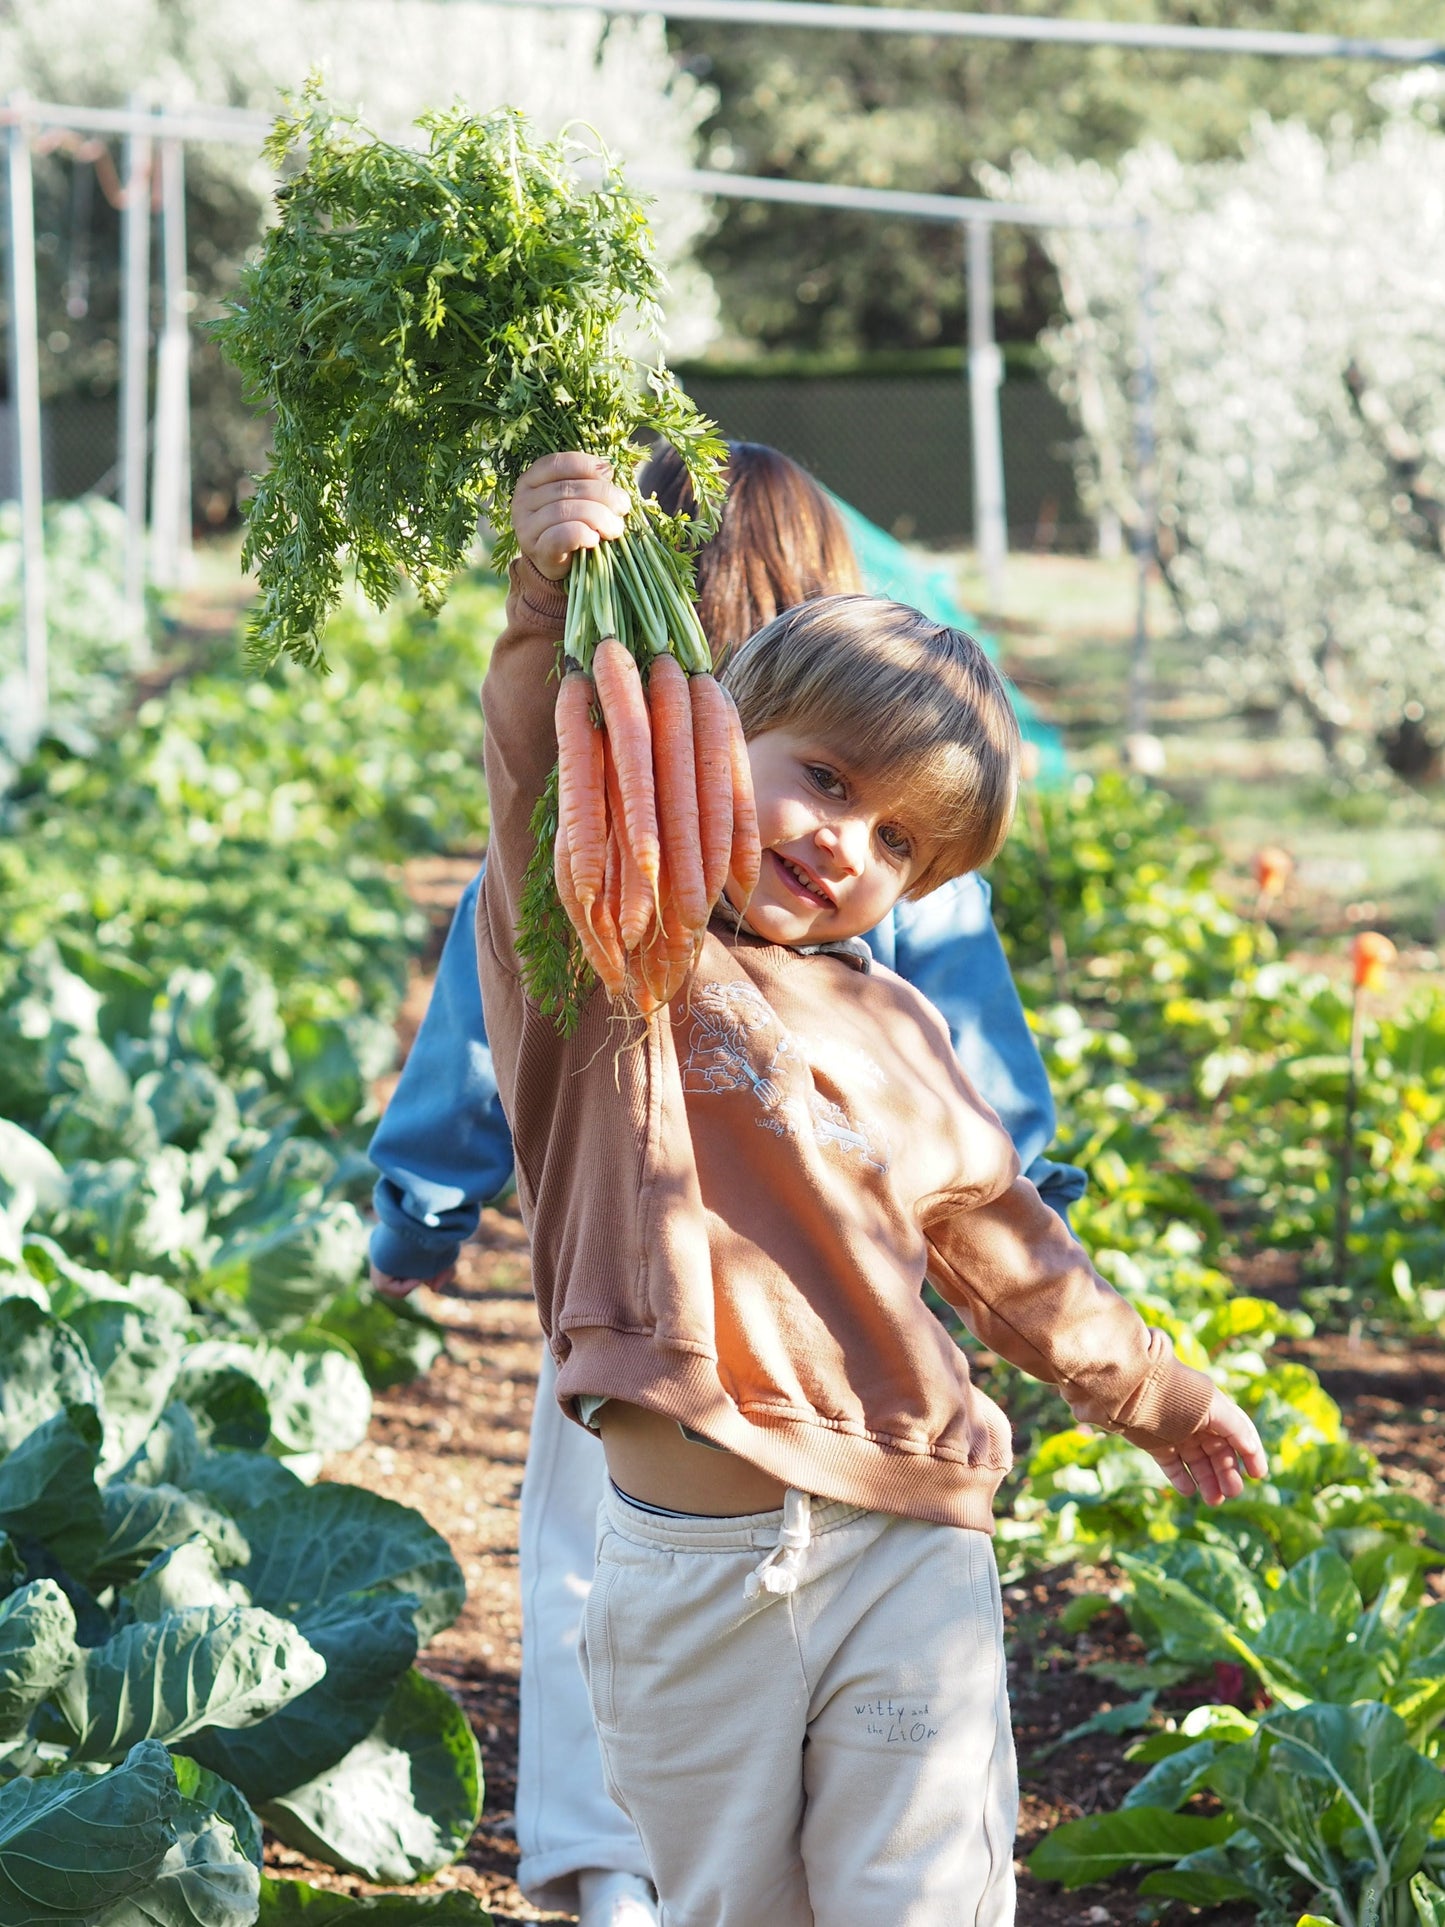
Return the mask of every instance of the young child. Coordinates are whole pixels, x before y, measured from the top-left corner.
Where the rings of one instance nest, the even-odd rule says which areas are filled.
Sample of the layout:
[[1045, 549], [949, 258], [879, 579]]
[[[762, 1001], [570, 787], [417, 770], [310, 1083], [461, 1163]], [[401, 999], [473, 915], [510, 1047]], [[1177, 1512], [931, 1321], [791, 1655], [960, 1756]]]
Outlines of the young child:
[[[520, 1890], [541, 1910], [577, 1913], [582, 1927], [657, 1927], [656, 1903], [637, 1830], [607, 1794], [587, 1689], [577, 1662], [577, 1638], [595, 1566], [596, 1516], [608, 1481], [598, 1439], [565, 1417], [554, 1396], [555, 1363], [542, 1344], [521, 1498], [519, 1542], [522, 1648], [515, 1816]], [[513, 1147], [499, 1100], [481, 1003], [475, 932], [480, 871], [457, 904], [425, 1017], [369, 1150], [379, 1172], [372, 1250], [376, 1288], [395, 1294], [448, 1271], [485, 1204], [512, 1181]], [[966, 1075], [1009, 1132], [1026, 1173], [1052, 1208], [1062, 1213], [1083, 1188], [1083, 1173], [1043, 1155], [1055, 1132], [1046, 1074], [992, 922], [988, 884], [971, 872], [919, 901], [900, 903], [865, 939], [876, 959], [918, 987], [943, 1017]], [[762, 443], [728, 443], [726, 503], [718, 528], [696, 556], [699, 619], [718, 663], [775, 615], [807, 599], [865, 588], [843, 516], [811, 476], [783, 453]], [[666, 444], [657, 444], [638, 480], [668, 513], [690, 513], [695, 505], [683, 464]]]
[[593, 458], [563, 454], [532, 467], [512, 510], [523, 555], [483, 693], [493, 834], [478, 910], [479, 972], [560, 1403], [600, 1429], [613, 1488], [599, 1516], [598, 1566], [584, 1621], [584, 1661], [610, 1790], [640, 1828], [666, 1921], [681, 1927], [992, 1927], [1011, 1919], [1015, 1783], [990, 1506], [1011, 1454], [1007, 1420], [970, 1382], [965, 1358], [921, 1300], [927, 1277], [995, 1351], [1060, 1388], [1077, 1416], [1142, 1444], [1179, 1488], [1217, 1503], [1265, 1468], [1249, 1419], [1114, 1295], [1025, 1178], [1005, 1133], [962, 1075], [938, 1015], [857, 941], [896, 902], [988, 861], [1006, 832], [1016, 782], [1017, 732], [1001, 680], [971, 640], [898, 605], [843, 595], [783, 614], [736, 654], [726, 671], [749, 739], [764, 856], [755, 896], [713, 921], [690, 993], [619, 1055], [606, 997], [595, 995], [569, 1040], [522, 995], [513, 937], [532, 806], [554, 758], [552, 683], [571, 554], [620, 533], [625, 500]]

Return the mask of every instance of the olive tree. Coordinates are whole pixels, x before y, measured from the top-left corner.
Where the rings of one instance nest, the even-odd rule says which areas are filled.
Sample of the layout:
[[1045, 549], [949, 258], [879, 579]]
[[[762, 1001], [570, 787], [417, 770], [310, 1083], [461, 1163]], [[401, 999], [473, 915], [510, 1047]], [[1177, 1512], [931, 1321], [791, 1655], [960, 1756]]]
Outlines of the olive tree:
[[[1137, 149], [1115, 167], [1022, 158], [990, 176], [990, 188], [1083, 211], [1109, 209], [1147, 221], [1150, 333], [1156, 388], [1158, 557], [1185, 624], [1240, 701], [1297, 701], [1327, 748], [1358, 758], [1347, 733], [1386, 727], [1434, 702], [1445, 670], [1445, 514], [1445, 134], [1403, 108], [1375, 136], [1327, 142], [1297, 124], [1258, 123], [1240, 159], [1190, 166], [1160, 144]], [[1044, 337], [1056, 384], [1081, 419], [1080, 478], [1093, 503], [1136, 525], [1130, 419], [1139, 361], [1140, 228], [1060, 228], [1045, 238], [1059, 277], [1064, 313]]]

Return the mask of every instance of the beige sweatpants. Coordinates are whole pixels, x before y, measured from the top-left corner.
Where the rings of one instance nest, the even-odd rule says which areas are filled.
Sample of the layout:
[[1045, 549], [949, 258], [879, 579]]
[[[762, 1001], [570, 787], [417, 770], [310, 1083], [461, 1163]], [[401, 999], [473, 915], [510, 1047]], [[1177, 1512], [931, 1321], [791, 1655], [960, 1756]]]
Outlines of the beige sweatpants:
[[985, 1535], [830, 1503], [812, 1507], [810, 1543], [791, 1556], [797, 1590], [744, 1595], [747, 1577], [779, 1542], [781, 1512], [729, 1519], [655, 1517], [609, 1492], [599, 1512], [597, 1572], [584, 1615], [582, 1653], [610, 1793], [637, 1824], [659, 1892], [665, 1927], [1004, 1927], [1014, 1919], [1013, 1853], [1018, 1792], [1006, 1690], [999, 1591], [991, 1543]]

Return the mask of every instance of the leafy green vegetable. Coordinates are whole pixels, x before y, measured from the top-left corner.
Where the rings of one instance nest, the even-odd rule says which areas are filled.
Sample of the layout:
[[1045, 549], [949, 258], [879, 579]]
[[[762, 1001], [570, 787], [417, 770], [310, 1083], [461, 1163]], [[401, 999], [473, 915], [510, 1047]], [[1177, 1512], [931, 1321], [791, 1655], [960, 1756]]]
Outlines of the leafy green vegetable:
[[401, 1676], [375, 1729], [333, 1768], [267, 1806], [265, 1820], [288, 1845], [379, 1882], [404, 1883], [426, 1878], [462, 1854], [480, 1815], [482, 1790], [480, 1756], [465, 1714], [446, 1691], [414, 1669]]
[[252, 1546], [252, 1561], [242, 1574], [257, 1604], [279, 1612], [290, 1612], [383, 1588], [412, 1599], [418, 1637], [425, 1643], [456, 1618], [465, 1600], [465, 1581], [447, 1543], [416, 1511], [361, 1488], [326, 1484], [268, 1503], [245, 1517], [245, 1529]]
[[70, 1406], [101, 1407], [102, 1395], [98, 1375], [83, 1342], [69, 1327], [28, 1298], [0, 1299], [0, 1451], [13, 1452], [44, 1422]]
[[438, 604], [468, 551], [483, 510], [500, 530], [499, 557], [508, 555], [507, 508], [513, 483], [538, 455], [576, 446], [610, 459], [629, 478], [641, 457], [632, 437], [644, 426], [674, 442], [688, 461], [703, 508], [717, 506], [719, 448], [673, 381], [659, 368], [640, 391], [618, 329], [629, 313], [656, 322], [661, 284], [643, 210], [605, 154], [595, 189], [578, 180], [575, 147], [536, 139], [521, 113], [506, 108], [476, 120], [457, 109], [424, 117], [425, 151], [379, 140], [328, 109], [314, 89], [275, 128], [265, 151], [278, 170], [305, 153], [277, 194], [281, 218], [243, 279], [240, 300], [215, 331], [257, 397], [275, 404], [275, 454], [248, 510], [246, 559], [258, 567], [262, 594], [250, 621], [251, 650], [263, 666], [285, 651], [319, 664], [322, 628], [341, 591], [340, 551], [349, 549], [365, 592], [381, 607], [403, 571], [428, 607]]
[[99, 1910], [138, 1894], [156, 1875], [172, 1847], [182, 1801], [169, 1756], [158, 1742], [137, 1745], [118, 1768], [101, 1778], [80, 1770], [42, 1779], [16, 1778], [0, 1786], [0, 1915], [10, 1927], [52, 1927], [61, 1920], [94, 1921]]
[[40, 1735], [67, 1745], [74, 1759], [87, 1762], [115, 1759], [145, 1738], [175, 1743], [204, 1728], [241, 1729], [267, 1719], [322, 1679], [326, 1665], [293, 1624], [258, 1609], [198, 1607], [123, 1628], [101, 1647], [88, 1649], [51, 1698], [52, 1713]]
[[17, 1538], [34, 1538], [50, 1548], [65, 1564], [85, 1573], [103, 1535], [103, 1503], [94, 1479], [101, 1445], [101, 1423], [92, 1406], [75, 1404], [42, 1423], [0, 1462], [0, 1527]]
[[138, 1893], [118, 1902], [95, 1918], [95, 1927], [251, 1927], [257, 1918], [260, 1878], [257, 1865], [242, 1848], [232, 1826], [205, 1803], [183, 1798], [175, 1821], [173, 1843], [151, 1881]]
[[366, 1738], [385, 1707], [393, 1687], [415, 1659], [418, 1647], [414, 1599], [409, 1595], [381, 1588], [342, 1594], [295, 1609], [295, 1629], [326, 1668], [323, 1677], [253, 1732], [206, 1729], [187, 1742], [193, 1756], [234, 1783], [257, 1808], [324, 1773]]
[[1130, 1867], [1171, 1863], [1183, 1855], [1225, 1840], [1233, 1830], [1233, 1822], [1226, 1818], [1209, 1819], [1150, 1808], [1135, 1808], [1094, 1815], [1056, 1827], [1032, 1852], [1028, 1868], [1036, 1877], [1056, 1881], [1071, 1888], [1106, 1879]]
[[307, 1884], [262, 1877], [259, 1927], [352, 1927], [420, 1927], [491, 1927], [491, 1917], [475, 1898], [459, 1891], [424, 1896], [380, 1895], [358, 1898], [318, 1889]]
[[78, 1661], [75, 1612], [56, 1582], [43, 1579], [21, 1587], [0, 1603], [0, 1742], [23, 1733], [35, 1708], [52, 1693]]

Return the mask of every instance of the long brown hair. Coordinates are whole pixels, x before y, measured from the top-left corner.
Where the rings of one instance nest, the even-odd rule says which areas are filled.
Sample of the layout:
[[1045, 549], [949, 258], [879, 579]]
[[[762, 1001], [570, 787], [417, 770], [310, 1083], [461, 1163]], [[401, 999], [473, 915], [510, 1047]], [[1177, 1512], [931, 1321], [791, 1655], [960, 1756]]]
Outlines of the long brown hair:
[[[700, 620], [719, 663], [736, 647], [781, 612], [819, 596], [858, 591], [863, 586], [855, 555], [841, 516], [820, 485], [798, 464], [770, 445], [730, 441], [727, 468], [728, 492], [718, 533], [697, 553], [696, 568]], [[670, 445], [660, 443], [642, 470], [638, 480], [644, 499], [652, 494], [670, 515], [692, 511], [693, 494], [681, 461]]]

